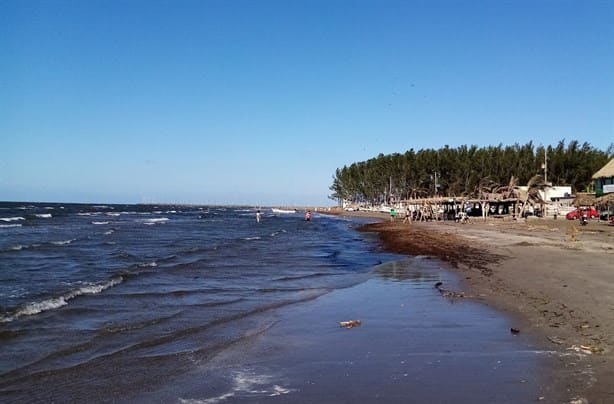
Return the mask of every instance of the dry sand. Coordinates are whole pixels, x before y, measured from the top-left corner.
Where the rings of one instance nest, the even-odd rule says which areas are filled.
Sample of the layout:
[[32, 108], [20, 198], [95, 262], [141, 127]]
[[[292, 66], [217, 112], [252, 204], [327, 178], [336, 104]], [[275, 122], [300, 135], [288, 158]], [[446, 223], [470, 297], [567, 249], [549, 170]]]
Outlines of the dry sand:
[[[475, 219], [466, 224], [447, 222], [391, 223], [386, 215], [374, 214], [385, 221], [364, 226], [363, 230], [378, 232], [385, 250], [406, 254], [434, 256], [448, 262], [464, 279], [467, 298], [475, 299], [504, 311], [514, 319], [520, 332], [530, 334], [547, 348], [561, 353], [550, 367], [551, 391], [560, 395], [563, 391], [572, 403], [614, 403], [614, 226], [595, 221], [583, 227], [574, 221], [533, 218], [515, 221], [498, 219]], [[366, 215], [355, 212], [351, 215]]]

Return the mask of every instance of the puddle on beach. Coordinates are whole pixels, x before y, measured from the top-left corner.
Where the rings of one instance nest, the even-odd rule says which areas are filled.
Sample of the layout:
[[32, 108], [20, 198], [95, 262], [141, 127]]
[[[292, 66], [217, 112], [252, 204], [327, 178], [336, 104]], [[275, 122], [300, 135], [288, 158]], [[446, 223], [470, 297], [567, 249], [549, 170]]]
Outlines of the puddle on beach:
[[[479, 303], [466, 299], [451, 299], [442, 296], [434, 286], [437, 281], [451, 289], [457, 289], [458, 283], [454, 275], [442, 269], [438, 260], [416, 257], [380, 265], [374, 268], [372, 278], [357, 286], [332, 292], [313, 301], [285, 308], [276, 313], [275, 325], [264, 333], [225, 351], [177, 382], [136, 400], [142, 402], [152, 399], [195, 403], [248, 402], [337, 403], [341, 402], [382, 403], [428, 402], [433, 403], [469, 403], [488, 402], [507, 403], [532, 402], [540, 398], [540, 364], [549, 354], [538, 349], [525, 335], [511, 335], [510, 321], [499, 313]], [[361, 325], [350, 329], [340, 327], [338, 321], [361, 319]]]

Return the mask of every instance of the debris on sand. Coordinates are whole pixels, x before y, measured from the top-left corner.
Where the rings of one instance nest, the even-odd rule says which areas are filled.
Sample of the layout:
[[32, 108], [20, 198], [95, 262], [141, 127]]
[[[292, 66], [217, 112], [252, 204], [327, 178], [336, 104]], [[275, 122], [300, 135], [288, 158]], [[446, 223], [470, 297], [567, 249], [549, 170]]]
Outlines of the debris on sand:
[[511, 334], [512, 334], [516, 335], [520, 333], [520, 330], [516, 328], [512, 328], [514, 327], [510, 328], [510, 330]]
[[604, 349], [600, 347], [584, 345], [575, 346], [577, 345], [573, 345], [567, 349], [572, 350], [576, 352], [580, 352], [586, 354], [592, 354], [603, 353]]
[[442, 287], [443, 283], [442, 282], [438, 282], [435, 284], [435, 288], [439, 291], [442, 296], [450, 298], [464, 298], [468, 296], [465, 296], [464, 292], [451, 291]]
[[560, 338], [556, 336], [548, 336], [547, 339], [551, 342], [558, 345], [561, 345], [565, 343], [565, 340]]
[[340, 326], [348, 329], [360, 326], [361, 325], [361, 321], [359, 320], [351, 320], [347, 321], [343, 321], [339, 322], [339, 324]]

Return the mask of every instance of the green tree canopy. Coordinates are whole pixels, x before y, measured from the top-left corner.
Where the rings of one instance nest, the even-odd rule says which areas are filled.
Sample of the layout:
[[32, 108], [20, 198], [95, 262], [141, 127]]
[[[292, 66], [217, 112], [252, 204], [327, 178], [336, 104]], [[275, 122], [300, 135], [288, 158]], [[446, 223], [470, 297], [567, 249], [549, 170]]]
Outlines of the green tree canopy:
[[570, 185], [573, 191], [584, 191], [591, 183], [591, 176], [614, 156], [614, 144], [610, 145], [606, 151], [599, 150], [586, 143], [581, 144], [574, 140], [567, 144], [562, 140], [555, 146], [536, 146], [532, 143], [481, 147], [464, 145], [453, 149], [447, 145], [437, 150], [433, 149], [409, 150], [404, 153], [397, 153], [386, 155], [381, 154], [374, 158], [337, 169], [330, 187], [332, 199], [343, 199], [358, 203], [377, 204], [401, 199], [439, 195], [454, 197], [463, 196], [475, 196], [486, 178], [491, 183], [507, 186], [512, 176], [519, 185], [526, 184], [537, 175], [544, 175], [544, 162], [547, 153], [548, 168], [547, 175], [548, 181], [556, 185]]

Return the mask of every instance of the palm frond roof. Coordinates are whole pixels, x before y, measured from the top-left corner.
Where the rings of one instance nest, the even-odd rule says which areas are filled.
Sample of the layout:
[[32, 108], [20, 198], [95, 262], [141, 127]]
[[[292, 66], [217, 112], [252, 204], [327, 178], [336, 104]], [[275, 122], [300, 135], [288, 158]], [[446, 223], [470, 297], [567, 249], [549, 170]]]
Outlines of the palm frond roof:
[[614, 159], [611, 159], [608, 163], [595, 173], [593, 174], [592, 179], [597, 179], [607, 177], [614, 177]]

